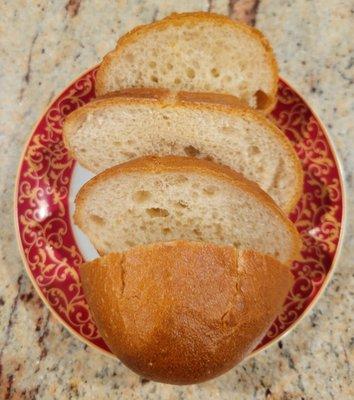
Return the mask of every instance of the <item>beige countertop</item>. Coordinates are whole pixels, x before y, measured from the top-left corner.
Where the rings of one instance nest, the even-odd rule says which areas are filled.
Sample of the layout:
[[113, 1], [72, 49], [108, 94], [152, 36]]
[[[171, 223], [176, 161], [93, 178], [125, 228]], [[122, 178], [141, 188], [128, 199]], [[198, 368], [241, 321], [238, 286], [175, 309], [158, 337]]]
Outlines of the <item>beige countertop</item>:
[[[122, 1], [96, 0], [45, 1], [3, 0], [0, 4], [0, 141], [2, 152], [0, 166], [0, 399], [7, 399], [194, 399], [296, 399], [300, 400], [339, 399], [354, 399], [354, 328], [353, 324], [354, 298], [353, 275], [354, 249], [354, 4], [352, 0], [317, 1], [313, 0], [233, 0], [192, 0], [174, 1], [142, 0]], [[348, 220], [343, 250], [334, 275], [328, 287], [315, 307], [288, 336], [281, 341], [217, 379], [200, 385], [177, 387], [143, 380], [113, 359], [105, 357], [70, 335], [50, 314], [37, 295], [25, 273], [17, 247], [13, 223], [13, 193], [16, 171], [23, 145], [34, 124], [52, 98], [80, 73], [100, 61], [102, 56], [113, 47], [118, 36], [138, 24], [160, 18], [173, 11], [187, 11], [210, 10], [246, 19], [264, 31], [277, 54], [281, 72], [308, 100], [328, 128], [344, 167], [348, 197], [347, 212]]]

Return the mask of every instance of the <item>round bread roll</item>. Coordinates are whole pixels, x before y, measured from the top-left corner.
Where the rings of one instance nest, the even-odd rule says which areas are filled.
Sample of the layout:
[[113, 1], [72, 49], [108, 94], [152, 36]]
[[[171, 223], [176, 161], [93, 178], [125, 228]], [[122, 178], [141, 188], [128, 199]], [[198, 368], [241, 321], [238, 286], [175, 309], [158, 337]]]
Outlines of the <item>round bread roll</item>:
[[80, 271], [84, 292], [94, 319], [103, 338], [113, 353], [127, 366], [140, 375], [152, 380], [173, 384], [192, 384], [213, 378], [229, 370], [250, 353], [263, 337], [274, 320], [281, 311], [286, 296], [292, 286], [293, 280], [290, 270], [273, 258], [250, 250], [238, 251], [233, 247], [197, 242], [175, 241], [135, 247], [124, 253], [112, 253], [81, 266]]

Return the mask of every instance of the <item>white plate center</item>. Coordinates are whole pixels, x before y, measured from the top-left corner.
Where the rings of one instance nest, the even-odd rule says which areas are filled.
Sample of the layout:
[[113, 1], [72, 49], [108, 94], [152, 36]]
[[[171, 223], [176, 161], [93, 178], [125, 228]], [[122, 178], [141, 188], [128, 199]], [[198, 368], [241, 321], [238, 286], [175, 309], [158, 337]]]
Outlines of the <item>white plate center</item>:
[[100, 256], [88, 238], [75, 224], [73, 218], [74, 213], [75, 209], [75, 199], [78, 192], [83, 185], [95, 175], [83, 167], [81, 167], [76, 161], [74, 168], [71, 179], [69, 193], [69, 207], [70, 221], [76, 243], [80, 251], [83, 256], [85, 261], [89, 261], [94, 259]]

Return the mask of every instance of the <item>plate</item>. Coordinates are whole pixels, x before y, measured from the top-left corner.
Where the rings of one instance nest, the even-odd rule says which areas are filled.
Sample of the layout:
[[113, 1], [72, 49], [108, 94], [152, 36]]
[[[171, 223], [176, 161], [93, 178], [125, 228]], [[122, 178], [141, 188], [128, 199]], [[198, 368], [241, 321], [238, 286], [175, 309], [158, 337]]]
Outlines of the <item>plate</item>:
[[[38, 122], [25, 147], [20, 163], [17, 177], [15, 195], [15, 221], [19, 246], [27, 273], [39, 295], [52, 312], [69, 331], [84, 342], [109, 355], [110, 351], [100, 336], [90, 314], [80, 283], [79, 266], [82, 262], [96, 257], [97, 253], [88, 240], [74, 225], [72, 219], [75, 195], [84, 182], [91, 178], [92, 174], [78, 165], [68, 154], [63, 142], [62, 127], [65, 117], [71, 112], [94, 98], [94, 87], [97, 67], [94, 67], [75, 80], [55, 99]], [[304, 193], [290, 217], [301, 234], [303, 243], [301, 259], [293, 263], [292, 269], [295, 279], [294, 285], [287, 298], [282, 312], [252, 354], [260, 351], [281, 338], [285, 333], [290, 331], [313, 306], [329, 281], [339, 252], [342, 235], [344, 211], [344, 195], [342, 174], [332, 143], [321, 122], [302, 97], [283, 79], [279, 79], [278, 102], [270, 117], [290, 139], [301, 161], [304, 172]]]

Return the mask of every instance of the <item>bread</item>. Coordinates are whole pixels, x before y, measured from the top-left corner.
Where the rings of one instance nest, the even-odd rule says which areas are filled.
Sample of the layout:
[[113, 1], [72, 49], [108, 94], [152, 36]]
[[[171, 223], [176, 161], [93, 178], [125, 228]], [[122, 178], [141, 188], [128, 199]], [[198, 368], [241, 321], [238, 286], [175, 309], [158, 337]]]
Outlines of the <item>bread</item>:
[[117, 90], [135, 87], [167, 88], [178, 91], [207, 92], [223, 93], [235, 96], [244, 101], [250, 106], [267, 112], [275, 105], [278, 75], [277, 64], [272, 50], [266, 38], [257, 30], [240, 22], [233, 21], [227, 17], [209, 13], [198, 12], [192, 13], [174, 14], [160, 21], [138, 27], [120, 38], [114, 51], [105, 56], [97, 74], [96, 87], [96, 94], [101, 95]]
[[169, 90], [149, 89], [130, 89], [90, 103], [71, 113], [64, 124], [64, 140], [72, 156], [87, 168], [96, 173], [130, 159], [151, 154], [162, 156], [173, 154], [181, 156], [186, 155], [212, 159], [244, 174], [247, 178], [256, 182], [287, 212], [291, 211], [298, 201], [302, 190], [303, 178], [301, 165], [292, 146], [283, 133], [263, 116], [256, 112], [242, 106], [231, 96], [182, 92], [174, 96]]
[[298, 255], [300, 243], [296, 229], [270, 197], [255, 184], [228, 168], [205, 160], [185, 157], [168, 156], [166, 157], [143, 157], [111, 168], [94, 177], [81, 188], [77, 196], [74, 221], [89, 238], [100, 254], [124, 251], [138, 244], [144, 244], [182, 239], [211, 242], [217, 244], [229, 244], [242, 249], [250, 249], [273, 256], [284, 263], [292, 262]]
[[281, 311], [286, 296], [292, 286], [293, 280], [290, 270], [272, 258], [252, 251], [236, 251], [232, 246], [218, 246], [214, 244], [179, 242], [160, 243], [132, 248], [125, 253], [114, 253], [82, 265], [80, 271], [84, 293], [94, 319], [103, 338], [113, 353], [129, 368], [148, 379], [175, 384], [190, 384], [207, 380], [227, 371], [249, 354], [263, 337], [274, 320]]

